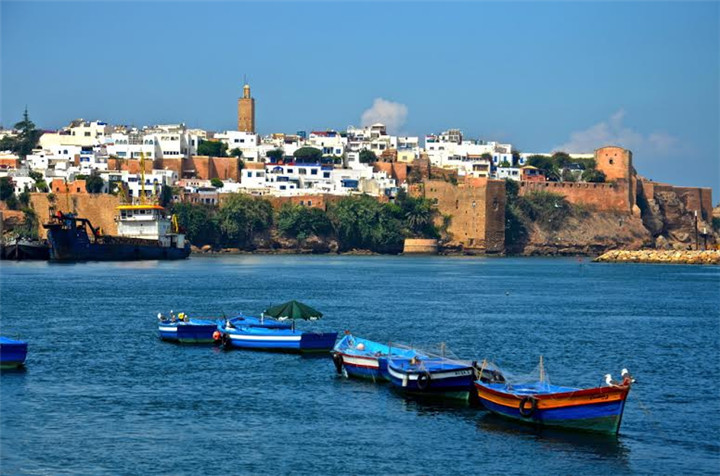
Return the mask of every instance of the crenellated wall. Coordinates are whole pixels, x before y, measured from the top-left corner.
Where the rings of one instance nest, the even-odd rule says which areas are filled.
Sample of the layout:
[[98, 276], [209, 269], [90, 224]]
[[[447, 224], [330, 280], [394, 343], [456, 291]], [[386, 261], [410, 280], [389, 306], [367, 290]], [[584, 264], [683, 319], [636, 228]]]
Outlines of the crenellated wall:
[[533, 191], [544, 191], [559, 194], [565, 197], [568, 202], [575, 204], [590, 205], [598, 211], [604, 211], [621, 212], [631, 214], [633, 204], [629, 198], [629, 186], [627, 182], [608, 183], [568, 182], [537, 182], [521, 181], [520, 186], [520, 194], [525, 195]]

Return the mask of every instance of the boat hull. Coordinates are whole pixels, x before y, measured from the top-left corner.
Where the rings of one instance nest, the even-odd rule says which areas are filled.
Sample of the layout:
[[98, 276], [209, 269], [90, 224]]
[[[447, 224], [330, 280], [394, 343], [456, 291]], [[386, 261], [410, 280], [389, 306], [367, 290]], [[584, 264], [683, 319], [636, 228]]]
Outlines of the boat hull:
[[329, 352], [333, 347], [337, 337], [337, 333], [312, 333], [286, 329], [248, 328], [242, 328], [231, 330], [224, 329], [226, 346], [233, 348], [296, 353], [321, 352]]
[[0, 342], [0, 368], [5, 369], [11, 369], [23, 366], [26, 360], [28, 346], [27, 342], [13, 340], [11, 339], [3, 338]]
[[344, 373], [347, 377], [354, 377], [368, 379], [375, 381], [390, 381], [388, 370], [388, 356], [405, 357], [409, 359], [418, 354], [414, 350], [401, 347], [393, 347], [346, 333], [336, 344], [333, 350], [333, 359], [335, 363], [336, 371], [340, 374]]
[[387, 370], [387, 357], [376, 357], [360, 356], [339, 352], [336, 354], [342, 358], [342, 367], [349, 377], [370, 379], [375, 381], [379, 380], [388, 381], [389, 377]]
[[470, 367], [465, 367], [438, 369], [427, 369], [423, 370], [411, 369], [396, 365], [391, 361], [388, 365], [388, 372], [392, 386], [404, 393], [423, 396], [433, 396], [452, 399], [469, 400], [472, 392], [475, 375], [474, 370]]
[[626, 400], [630, 386], [618, 387], [604, 387], [552, 394], [518, 395], [501, 391], [497, 388], [476, 382], [475, 384], [480, 402], [490, 411], [504, 417], [534, 425], [594, 432], [616, 434], [619, 430]]
[[49, 254], [50, 261], [123, 261], [146, 260], [174, 260], [187, 258], [190, 254], [190, 248], [189, 244], [182, 248], [170, 246], [160, 246], [159, 242], [151, 240], [129, 239], [124, 239], [116, 237], [103, 237], [108, 242], [91, 242], [84, 232], [80, 232], [76, 229], [64, 229], [55, 227], [48, 230], [48, 241], [50, 245]]
[[180, 323], [160, 322], [158, 326], [158, 332], [160, 339], [165, 341], [192, 344], [209, 344], [215, 342], [213, 335], [218, 329], [216, 324], [209, 321], [199, 322], [191, 322], [189, 323]]

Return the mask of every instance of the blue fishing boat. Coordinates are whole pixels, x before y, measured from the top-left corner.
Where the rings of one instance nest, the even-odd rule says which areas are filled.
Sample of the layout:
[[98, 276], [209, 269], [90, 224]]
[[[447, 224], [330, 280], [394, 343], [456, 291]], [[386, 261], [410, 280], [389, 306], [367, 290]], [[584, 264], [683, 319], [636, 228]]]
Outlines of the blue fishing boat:
[[626, 400], [633, 381], [627, 370], [623, 369], [621, 382], [613, 382], [610, 375], [606, 375], [606, 386], [585, 389], [553, 385], [546, 380], [542, 372], [539, 380], [533, 382], [517, 383], [493, 383], [477, 381], [475, 385], [480, 402], [490, 411], [501, 416], [537, 426], [552, 427], [603, 433], [618, 434]]
[[289, 328], [271, 328], [255, 326], [245, 326], [237, 327], [225, 324], [218, 328], [222, 334], [222, 340], [226, 348], [232, 348], [286, 352], [327, 352], [332, 349], [337, 338], [337, 332], [324, 333], [306, 332]]
[[27, 355], [28, 342], [17, 340], [4, 337], [0, 337], [0, 368], [5, 369], [17, 368], [23, 366]]
[[[320, 332], [304, 332], [295, 329], [295, 319], [316, 320], [322, 317], [322, 313], [308, 306], [296, 301], [291, 301], [265, 310], [259, 322], [254, 318], [247, 319], [250, 316], [241, 316], [242, 320], [232, 319], [220, 324], [218, 328], [222, 335], [222, 341], [226, 348], [234, 348], [288, 352], [327, 352], [332, 349], [337, 338], [337, 332], [324, 333]], [[293, 322], [289, 327], [282, 324], [285, 319], [289, 319]], [[268, 315], [273, 320], [266, 320]]]
[[218, 326], [217, 321], [208, 319], [191, 318], [184, 313], [180, 313], [176, 316], [171, 312], [170, 316], [165, 316], [158, 313], [158, 333], [161, 340], [183, 343], [206, 344], [216, 342], [220, 340], [221, 336], [218, 330]]
[[417, 354], [414, 350], [382, 344], [347, 333], [342, 339], [337, 342], [332, 351], [334, 363], [338, 374], [344, 374], [350, 377], [367, 378], [376, 381], [386, 381], [391, 379], [388, 373], [388, 356], [395, 355], [402, 357], [411, 358]]
[[433, 396], [452, 399], [467, 400], [474, 400], [474, 383], [477, 378], [486, 381], [504, 381], [502, 374], [496, 369], [488, 366], [478, 367], [477, 363], [446, 356], [446, 351], [443, 346], [442, 354], [438, 355], [423, 351], [412, 357], [393, 355], [388, 356], [388, 373], [393, 386], [404, 393], [423, 396]]

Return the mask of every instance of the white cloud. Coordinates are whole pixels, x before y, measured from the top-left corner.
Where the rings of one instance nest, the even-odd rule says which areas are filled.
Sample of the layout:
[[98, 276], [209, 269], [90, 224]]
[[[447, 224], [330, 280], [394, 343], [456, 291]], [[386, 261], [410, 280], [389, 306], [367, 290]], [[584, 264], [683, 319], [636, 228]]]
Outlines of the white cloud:
[[620, 109], [607, 120], [594, 125], [584, 130], [571, 133], [569, 141], [553, 148], [554, 151], [564, 151], [570, 153], [576, 153], [591, 152], [600, 147], [608, 145], [615, 145], [623, 147], [636, 153], [639, 151], [656, 154], [666, 154], [672, 152], [677, 141], [675, 137], [663, 132], [655, 132], [645, 135], [623, 124], [625, 116], [625, 111]]
[[366, 110], [362, 113], [361, 120], [362, 126], [367, 126], [378, 122], [383, 124], [387, 127], [388, 131], [396, 131], [405, 124], [407, 116], [408, 110], [405, 105], [380, 98], [376, 98], [373, 103], [372, 107]]

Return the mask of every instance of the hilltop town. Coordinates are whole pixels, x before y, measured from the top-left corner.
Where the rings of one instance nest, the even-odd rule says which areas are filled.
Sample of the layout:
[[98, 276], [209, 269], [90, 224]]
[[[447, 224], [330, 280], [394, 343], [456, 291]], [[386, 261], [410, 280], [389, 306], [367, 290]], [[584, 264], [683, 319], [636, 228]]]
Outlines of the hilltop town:
[[[110, 235], [116, 231], [115, 207], [124, 202], [157, 201], [179, 214], [181, 226], [195, 229], [193, 243], [206, 249], [218, 248], [330, 251], [377, 247], [342, 238], [331, 213], [322, 226], [282, 225], [280, 217], [269, 214], [266, 221], [277, 221], [278, 228], [255, 226], [239, 242], [218, 239], [203, 231], [202, 222], [190, 223], [195, 210], [204, 209], [208, 219], [234, 196], [267, 201], [277, 213], [285, 209], [285, 221], [306, 219], [289, 213], [290, 207], [327, 211], [345, 198], [371, 197], [381, 204], [399, 205], [388, 213], [402, 223], [384, 251], [403, 251], [396, 246], [399, 238], [414, 240], [410, 246], [425, 246], [423, 239], [439, 244], [444, 253], [596, 254], [614, 248], [702, 249], [716, 246], [720, 217], [713, 218], [711, 189], [658, 183], [638, 174], [633, 165], [632, 152], [611, 144], [583, 154], [519, 152], [512, 144], [468, 139], [457, 128], [419, 138], [393, 135], [380, 123], [346, 129], [260, 135], [256, 132], [255, 102], [247, 83], [237, 104], [237, 130], [217, 132], [189, 128], [182, 124], [131, 127], [78, 119], [58, 131], [34, 131], [27, 115], [13, 130], [0, 130], [0, 197], [6, 231], [43, 237], [41, 223], [58, 210], [86, 217]], [[424, 216], [412, 215], [422, 208]]]

